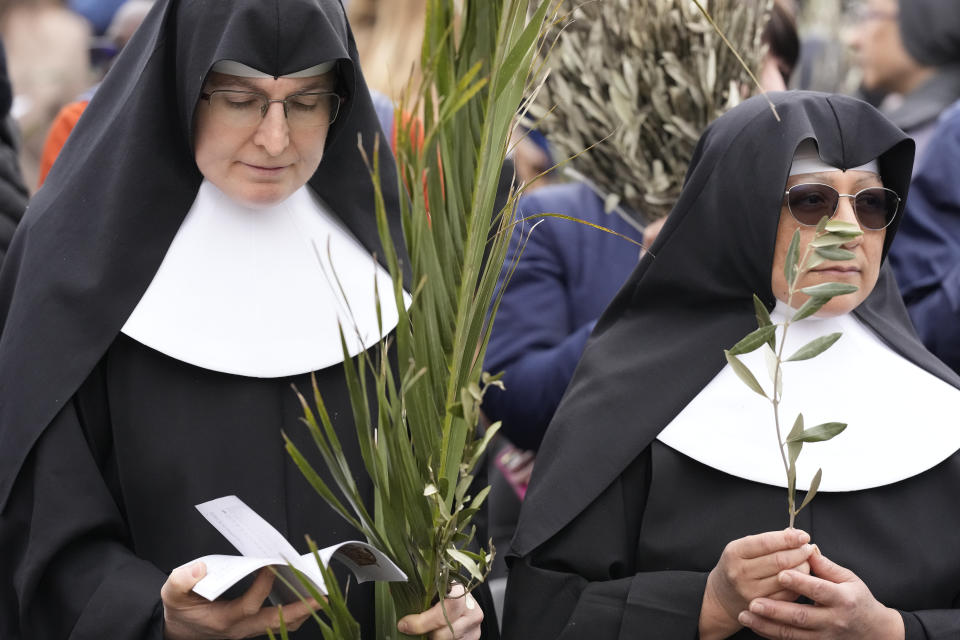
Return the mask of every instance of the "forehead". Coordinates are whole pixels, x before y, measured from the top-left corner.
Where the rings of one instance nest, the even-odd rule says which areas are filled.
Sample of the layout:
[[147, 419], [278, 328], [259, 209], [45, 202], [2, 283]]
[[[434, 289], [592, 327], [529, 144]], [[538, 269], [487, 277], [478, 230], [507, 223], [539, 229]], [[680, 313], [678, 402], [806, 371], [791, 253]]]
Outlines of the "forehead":
[[256, 91], [269, 95], [287, 95], [301, 91], [316, 90], [331, 90], [335, 88], [336, 80], [336, 75], [332, 72], [317, 76], [302, 78], [250, 78], [214, 72], [210, 72], [205, 84], [206, 90], [219, 89], [236, 89]]
[[787, 187], [803, 183], [816, 183], [830, 185], [842, 192], [846, 189], [861, 188], [884, 185], [879, 175], [873, 172], [852, 170], [842, 171], [838, 170], [798, 174], [788, 177]]

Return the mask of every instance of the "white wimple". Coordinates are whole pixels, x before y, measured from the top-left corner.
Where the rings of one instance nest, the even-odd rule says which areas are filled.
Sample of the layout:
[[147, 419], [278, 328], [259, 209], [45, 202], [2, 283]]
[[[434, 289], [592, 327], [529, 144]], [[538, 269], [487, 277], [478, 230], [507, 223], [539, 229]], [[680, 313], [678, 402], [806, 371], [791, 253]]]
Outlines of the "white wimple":
[[[331, 216], [305, 186], [278, 205], [255, 209], [239, 205], [206, 180], [147, 291], [121, 331], [145, 345], [181, 361], [215, 371], [261, 378], [283, 377], [322, 369], [344, 361], [337, 324], [342, 323], [351, 356], [369, 347], [397, 325], [398, 318], [390, 276], [356, 240]], [[383, 332], [377, 327], [375, 279], [383, 318]], [[338, 290], [334, 277], [338, 277], [347, 297]]]
[[[847, 429], [830, 441], [805, 444], [797, 463], [797, 489], [806, 489], [819, 466], [824, 469], [820, 491], [851, 491], [886, 485], [923, 473], [960, 449], [960, 391], [900, 357], [850, 314], [832, 318], [809, 318], [789, 326], [784, 359], [814, 338], [839, 331], [844, 335], [829, 350], [810, 360], [783, 364], [784, 391], [779, 414], [784, 438], [801, 410], [808, 428], [823, 422], [847, 422]], [[662, 443], [706, 465], [737, 477], [786, 488], [786, 478], [776, 439], [771, 402], [746, 388], [728, 364], [657, 437]], [[740, 357], [769, 394], [771, 385], [762, 349]], [[772, 315], [774, 322], [781, 322], [793, 311], [780, 301]]]

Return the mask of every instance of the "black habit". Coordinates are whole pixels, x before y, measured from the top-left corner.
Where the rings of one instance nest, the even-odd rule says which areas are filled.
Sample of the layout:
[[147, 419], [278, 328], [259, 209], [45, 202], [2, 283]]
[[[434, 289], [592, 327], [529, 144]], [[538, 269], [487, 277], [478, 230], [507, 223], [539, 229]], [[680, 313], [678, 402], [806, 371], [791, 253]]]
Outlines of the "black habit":
[[[292, 436], [306, 453], [315, 450], [298, 418], [302, 414], [290, 384], [309, 389], [309, 374], [260, 379], [216, 372], [178, 361], [119, 333], [151, 282], [198, 191], [202, 178], [193, 159], [193, 114], [206, 76], [215, 62], [230, 59], [280, 77], [333, 59], [344, 104], [328, 135], [323, 160], [307, 185], [368, 252], [381, 256], [370, 176], [357, 148], [359, 137], [371, 158], [380, 128], [360, 70], [354, 40], [339, 0], [160, 0], [127, 46], [95, 96], [16, 233], [0, 279], [0, 638], [129, 640], [162, 637], [161, 587], [172, 568], [209, 553], [234, 553], [228, 542], [194, 509], [194, 504], [232, 493], [239, 496], [305, 552], [304, 535], [309, 533], [320, 547], [358, 536], [314, 493], [284, 451], [281, 430]], [[363, 474], [341, 364], [317, 372], [327, 407], [356, 472]], [[403, 248], [394, 163], [387, 144], [380, 144], [380, 166], [395, 247]], [[351, 587], [349, 601], [368, 638], [372, 638], [372, 589]], [[319, 637], [319, 628], [308, 620], [294, 637]], [[486, 638], [497, 633], [492, 608], [487, 606]]]
[[[807, 92], [770, 94], [781, 119], [777, 120], [763, 97], [752, 98], [708, 126], [695, 151], [682, 193], [657, 240], [599, 322], [543, 443], [511, 552], [503, 636], [512, 639], [696, 638], [706, 579], [728, 541], [786, 526], [785, 489], [745, 480], [704, 465], [656, 440], [658, 435], [725, 365], [723, 351], [756, 327], [751, 297], [755, 292], [769, 309], [775, 305], [771, 276], [779, 213], [794, 152], [801, 140], [814, 139], [824, 162], [841, 169], [857, 167], [877, 157], [883, 184], [906, 198], [913, 156], [913, 142], [869, 105], [850, 98]], [[861, 491], [822, 493], [800, 514], [797, 526], [809, 532], [826, 556], [858, 574], [881, 603], [902, 611], [908, 638], [955, 638], [960, 634], [960, 550], [955, 541], [960, 515], [955, 505], [960, 483], [960, 455], [943, 452], [947, 460], [906, 480]], [[875, 290], [853, 313], [895, 353], [958, 389], [960, 378], [925, 350], [915, 336], [888, 268], [883, 267]], [[871, 402], [903, 402], [894, 379]], [[824, 389], [842, 384], [843, 371], [824, 371]], [[896, 231], [897, 221], [886, 230], [884, 257]], [[748, 629], [735, 637], [755, 637]]]

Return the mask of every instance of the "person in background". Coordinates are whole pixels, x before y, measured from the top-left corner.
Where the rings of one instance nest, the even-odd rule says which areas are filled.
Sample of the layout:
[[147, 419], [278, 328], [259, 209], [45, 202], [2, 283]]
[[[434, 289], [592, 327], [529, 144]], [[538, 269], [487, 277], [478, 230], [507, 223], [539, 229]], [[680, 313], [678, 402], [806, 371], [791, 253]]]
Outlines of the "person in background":
[[[910, 197], [896, 240], [890, 250], [890, 262], [914, 325], [925, 346], [955, 370], [960, 372], [960, 102], [955, 102], [931, 126], [925, 155], [916, 163]], [[960, 62], [960, 4], [935, 0], [912, 0], [909, 12], [901, 16], [901, 26], [906, 42], [913, 42], [916, 55], [942, 68], [956, 69]]]
[[888, 94], [878, 108], [917, 142], [917, 167], [921, 162], [939, 115], [960, 96], [960, 67], [955, 56], [958, 36], [954, 31], [955, 15], [960, 8], [954, 0], [863, 0], [855, 14], [855, 21], [848, 34], [848, 43], [855, 53], [857, 63], [862, 73], [862, 86], [868, 91]]
[[27, 205], [29, 194], [21, 174], [18, 155], [19, 137], [17, 126], [10, 114], [13, 98], [13, 94], [7, 72], [5, 51], [0, 39], [0, 267], [12, 239], [15, 230]]
[[[113, 59], [124, 47], [146, 16], [153, 4], [153, 0], [126, 0], [116, 11], [103, 39], [97, 43], [105, 74]], [[44, 144], [39, 164], [37, 188], [43, 185], [47, 175], [66, 141], [99, 85], [95, 85], [81, 95], [79, 99], [64, 106], [59, 112], [52, 123]]]

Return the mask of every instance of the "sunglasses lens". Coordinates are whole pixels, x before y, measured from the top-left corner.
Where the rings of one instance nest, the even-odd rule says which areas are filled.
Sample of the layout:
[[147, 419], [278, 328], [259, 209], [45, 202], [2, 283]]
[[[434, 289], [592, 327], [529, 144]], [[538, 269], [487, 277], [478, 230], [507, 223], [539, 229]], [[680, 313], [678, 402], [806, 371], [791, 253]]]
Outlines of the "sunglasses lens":
[[810, 226], [815, 225], [825, 216], [830, 217], [836, 210], [839, 196], [837, 191], [826, 185], [812, 184], [801, 184], [790, 188], [788, 192], [788, 204], [790, 212], [799, 223]]
[[854, 202], [856, 215], [861, 225], [865, 228], [875, 230], [885, 228], [893, 219], [897, 212], [899, 204], [899, 199], [893, 191], [884, 188], [876, 187], [863, 190], [857, 194]]

